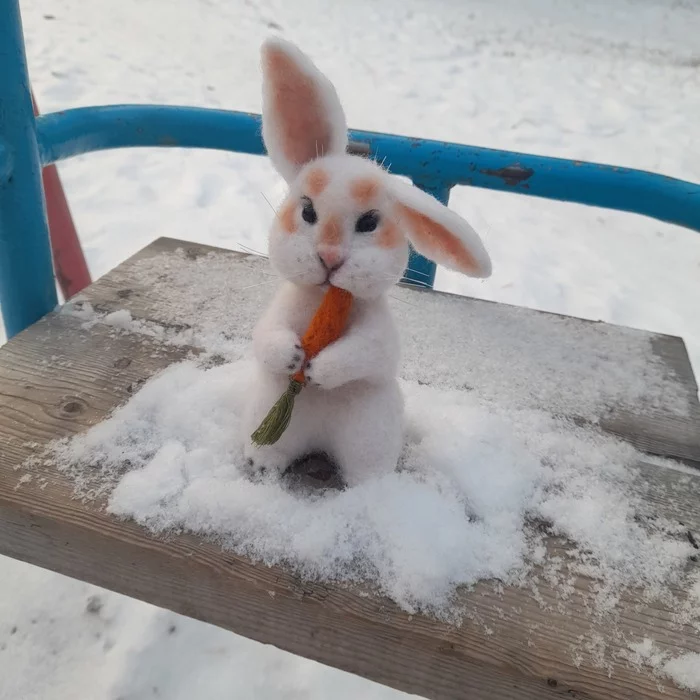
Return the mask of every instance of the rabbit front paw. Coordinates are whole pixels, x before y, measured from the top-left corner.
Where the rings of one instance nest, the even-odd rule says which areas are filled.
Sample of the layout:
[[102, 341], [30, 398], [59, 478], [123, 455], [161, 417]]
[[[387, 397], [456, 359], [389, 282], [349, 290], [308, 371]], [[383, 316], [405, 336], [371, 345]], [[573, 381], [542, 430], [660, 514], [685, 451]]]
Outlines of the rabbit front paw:
[[370, 378], [376, 371], [376, 357], [361, 344], [356, 343], [345, 340], [330, 346], [322, 351], [304, 366], [304, 373], [308, 385], [313, 386], [326, 390], [336, 389], [349, 383]]
[[259, 346], [258, 356], [265, 367], [273, 373], [278, 374], [291, 375], [300, 370], [304, 361], [304, 352], [299, 339], [292, 331], [278, 331], [268, 335]]
[[304, 374], [307, 385], [324, 390], [330, 390], [336, 388], [344, 383], [339, 368], [335, 362], [328, 358], [326, 353], [322, 353], [304, 366]]

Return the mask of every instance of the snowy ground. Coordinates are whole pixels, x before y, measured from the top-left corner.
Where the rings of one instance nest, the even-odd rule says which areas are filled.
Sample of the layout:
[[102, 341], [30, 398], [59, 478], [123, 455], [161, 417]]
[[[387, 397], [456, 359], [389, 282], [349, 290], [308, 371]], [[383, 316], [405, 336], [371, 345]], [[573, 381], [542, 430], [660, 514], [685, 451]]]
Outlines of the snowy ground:
[[[640, 167], [699, 182], [700, 54], [697, 47], [700, 7], [692, 0], [499, 0], [410, 0], [335, 2], [264, 0], [174, 0], [124, 1], [22, 0], [32, 82], [42, 111], [97, 103], [138, 102], [181, 103], [259, 111], [258, 49], [263, 37], [276, 30], [303, 46], [336, 83], [352, 126]], [[400, 694], [113, 594], [4, 559], [0, 561], [0, 698], [59, 700], [81, 694], [99, 700], [165, 698], [389, 698]], [[460, 190], [451, 201], [481, 232], [494, 260], [494, 276], [486, 282], [468, 281], [440, 272], [437, 286], [476, 296], [680, 335], [685, 339], [696, 367], [700, 369], [700, 322], [694, 302], [700, 278], [700, 235], [639, 217], [488, 192]], [[157, 236], [166, 235], [234, 248], [238, 242], [264, 252], [266, 228], [273, 214], [264, 198], [278, 199], [280, 184], [265, 160], [214, 153], [135, 151], [88, 156], [62, 165], [60, 169], [93, 275], [100, 276]]]

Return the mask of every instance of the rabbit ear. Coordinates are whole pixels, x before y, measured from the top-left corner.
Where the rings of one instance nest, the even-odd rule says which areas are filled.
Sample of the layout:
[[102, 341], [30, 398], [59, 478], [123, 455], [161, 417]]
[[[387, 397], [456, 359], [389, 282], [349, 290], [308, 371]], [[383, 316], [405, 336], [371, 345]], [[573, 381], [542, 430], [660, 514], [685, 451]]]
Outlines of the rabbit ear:
[[332, 84], [296, 46], [279, 38], [270, 38], [263, 44], [262, 53], [263, 77], [263, 108], [262, 113], [263, 139], [272, 162], [280, 174], [290, 183], [304, 165], [319, 156], [344, 153], [348, 143], [346, 120], [340, 101]]
[[439, 264], [472, 277], [487, 278], [491, 273], [491, 260], [479, 236], [465, 220], [433, 197], [416, 187], [394, 179], [392, 188], [397, 201], [396, 205], [398, 213], [407, 235], [413, 246], [419, 253]]

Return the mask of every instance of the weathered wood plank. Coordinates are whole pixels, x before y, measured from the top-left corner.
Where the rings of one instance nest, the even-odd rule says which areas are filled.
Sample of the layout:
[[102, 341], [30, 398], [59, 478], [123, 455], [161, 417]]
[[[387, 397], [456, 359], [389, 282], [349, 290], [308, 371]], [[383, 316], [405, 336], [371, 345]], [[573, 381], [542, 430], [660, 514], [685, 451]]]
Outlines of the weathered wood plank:
[[[16, 488], [22, 472], [14, 470], [50, 439], [71, 435], [100, 421], [146, 379], [187, 354], [189, 348], [161, 345], [145, 336], [118, 333], [100, 323], [87, 331], [76, 317], [49, 316], [0, 349], [0, 552], [161, 606], [397, 688], [436, 699], [475, 698], [526, 700], [561, 696], [618, 700], [690, 697], [686, 693], [649, 675], [628, 665], [623, 658], [629, 643], [650, 636], [675, 653], [700, 651], [700, 633], [690, 626], [679, 626], [672, 605], [643, 602], [630, 593], [616, 620], [598, 620], [591, 611], [592, 582], [580, 577], [571, 596], [563, 601], [557, 588], [535, 569], [524, 588], [504, 587], [486, 581], [458, 596], [468, 616], [461, 628], [406, 613], [384, 598], [344, 588], [305, 583], [281, 569], [260, 566], [187, 535], [158, 540], [132, 523], [118, 521], [104, 513], [100, 502], [83, 503], [72, 498], [73, 489], [67, 478], [49, 467], [36, 466], [32, 480]], [[700, 478], [651, 465], [640, 465], [640, 493], [656, 515], [680, 522], [696, 535], [700, 529]], [[161, 321], [157, 293], [144, 287], [129, 271], [132, 260], [94, 285], [86, 296], [106, 309], [128, 308], [134, 316]], [[153, 255], [179, 244], [162, 240], [141, 255]], [[567, 543], [553, 540], [547, 544], [551, 554], [564, 554]]]
[[[643, 452], [700, 464], [700, 408], [698, 389], [684, 343], [680, 338], [614, 326], [480, 300], [436, 292], [404, 288], [398, 291], [394, 308], [403, 337], [405, 374], [406, 378], [433, 384], [443, 372], [454, 386], [470, 386], [481, 392], [507, 392], [513, 389], [505, 383], [495, 388], [474, 385], [510, 367], [509, 379], [518, 386], [518, 398], [529, 397], [533, 405], [577, 419], [597, 420], [603, 429], [628, 441]], [[230, 278], [250, 279], [248, 255], [162, 237], [90, 287], [85, 297], [105, 312], [128, 308], [136, 319], [172, 322], [168, 315], [167, 283], [158, 290], [140, 278], [142, 262], [183, 248], [192, 260], [213, 253], [230, 256]], [[653, 376], [663, 375], [667, 381], [663, 394], [631, 405], [616, 403], [614, 395], [592, 415], [585, 415], [586, 407], [575, 405], [587, 383], [595, 384], [597, 373], [619, 374], [619, 381], [638, 379], [625, 374], [625, 365], [639, 366], [639, 358], [634, 354], [641, 342], [648, 344]], [[242, 292], [236, 318], [241, 327], [229, 329], [245, 342], [266, 298]], [[439, 364], [441, 353], [435, 353], [435, 342], [442, 346], [447, 339], [473, 353], [462, 364], [451, 357]], [[590, 371], [561, 372], [557, 348], [572, 368], [585, 367], [590, 358], [585, 355], [599, 342], [603, 346]], [[559, 371], [555, 385], [542, 388], [536, 364], [549, 360], [553, 373]], [[266, 267], [259, 267], [252, 278], [259, 279]], [[580, 347], [576, 343], [589, 338], [587, 345]], [[275, 285], [262, 287], [272, 293]]]

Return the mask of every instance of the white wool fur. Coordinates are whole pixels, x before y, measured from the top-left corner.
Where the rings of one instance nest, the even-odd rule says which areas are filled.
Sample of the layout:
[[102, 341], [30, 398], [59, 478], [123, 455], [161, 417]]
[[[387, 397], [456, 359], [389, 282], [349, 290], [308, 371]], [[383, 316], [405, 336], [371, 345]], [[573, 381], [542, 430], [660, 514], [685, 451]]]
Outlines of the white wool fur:
[[295, 347], [319, 304], [325, 289], [286, 283], [254, 331], [254, 350], [258, 363], [242, 426], [247, 458], [254, 460], [252, 468], [281, 471], [296, 458], [315, 451], [324, 451], [335, 460], [349, 486], [357, 485], [372, 474], [390, 473], [396, 467], [403, 441], [403, 401], [396, 377], [399, 359], [398, 334], [385, 299], [369, 301], [356, 300], [353, 307], [348, 332], [316, 357], [305, 372], [308, 383], [296, 400], [290, 424], [278, 442], [272, 446], [256, 447], [248, 438], [289, 384], [289, 365], [299, 353]]
[[[250, 470], [283, 471], [293, 460], [312, 452], [325, 451], [336, 462], [349, 486], [395, 470], [403, 443], [403, 402], [397, 379], [400, 356], [398, 335], [385, 295], [399, 280], [408, 262], [409, 248], [406, 236], [414, 240], [413, 223], [406, 216], [404, 206], [423, 215], [457, 246], [462, 246], [477, 266], [458, 265], [440, 239], [422, 236], [417, 249], [439, 262], [474, 276], [489, 276], [490, 260], [477, 234], [463, 219], [436, 200], [390, 175], [374, 161], [346, 154], [347, 132], [343, 111], [333, 86], [297, 48], [281, 39], [268, 40], [263, 49], [263, 137], [274, 166], [289, 183], [289, 192], [271, 229], [269, 245], [270, 263], [286, 281], [254, 330], [253, 347], [258, 364], [242, 426]], [[352, 293], [354, 300], [349, 324], [342, 338], [321, 351], [305, 370], [307, 385], [297, 398], [289, 426], [276, 444], [259, 448], [249, 438], [287, 386], [290, 375], [305, 365], [300, 341], [330, 283]], [[316, 152], [319, 136], [308, 130], [285, 129], [285, 115], [277, 112], [275, 95], [287, 94], [299, 79], [313, 82], [325, 114], [304, 116], [305, 124], [332, 125], [332, 140], [322, 156]], [[289, 132], [308, 139], [297, 151], [312, 154], [306, 164], [293, 163], [284, 155], [294, 150], [283, 142]], [[277, 50], [296, 65], [279, 75], [274, 72], [275, 63], [264, 59]], [[356, 232], [357, 221], [369, 211], [375, 212], [379, 220], [374, 231]], [[371, 196], [363, 198], [351, 193], [358, 182], [373, 183]], [[303, 208], [312, 205], [315, 221], [304, 219]], [[320, 187], [311, 187], [313, 172], [322, 174]]]
[[[378, 211], [385, 221], [401, 226], [394, 209], [395, 200], [386, 184], [390, 177], [373, 161], [345, 154], [317, 159], [300, 172], [299, 177], [292, 183], [282, 210], [288, 201], [299, 202], [294, 214], [297, 231], [291, 235], [284, 230], [282, 221], [276, 219], [270, 232], [269, 247], [270, 262], [277, 272], [287, 279], [303, 286], [323, 284], [327, 277], [327, 270], [318, 255], [324, 222], [333, 217], [342, 227], [342, 241], [335, 247], [344, 261], [343, 265], [329, 277], [333, 285], [349, 290], [354, 296], [365, 299], [377, 299], [400, 280], [408, 261], [408, 244], [404, 241], [394, 248], [384, 248], [376, 244], [376, 235], [381, 232], [381, 224], [376, 233], [358, 234], [354, 232], [356, 220], [369, 208]], [[310, 225], [303, 220], [301, 199], [306, 193], [305, 182], [308, 172], [318, 166], [329, 175], [329, 185], [312, 201], [318, 216], [318, 224]], [[377, 198], [371, 207], [362, 207], [353, 200], [349, 193], [352, 182], [364, 178], [376, 179], [380, 185]]]

